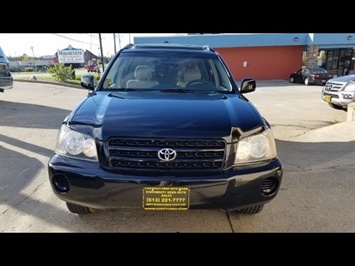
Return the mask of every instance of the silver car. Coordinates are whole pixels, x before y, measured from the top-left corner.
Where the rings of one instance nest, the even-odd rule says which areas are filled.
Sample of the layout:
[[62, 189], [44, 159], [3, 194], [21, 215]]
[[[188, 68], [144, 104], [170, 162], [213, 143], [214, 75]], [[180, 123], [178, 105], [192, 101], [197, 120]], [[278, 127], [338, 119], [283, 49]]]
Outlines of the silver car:
[[0, 46], [0, 92], [4, 92], [5, 90], [13, 88], [13, 78], [11, 73], [9, 69], [9, 62], [3, 51]]
[[355, 101], [355, 75], [345, 75], [328, 80], [323, 89], [322, 90], [322, 97], [323, 101], [327, 102], [332, 108], [346, 111], [348, 106], [351, 102]]

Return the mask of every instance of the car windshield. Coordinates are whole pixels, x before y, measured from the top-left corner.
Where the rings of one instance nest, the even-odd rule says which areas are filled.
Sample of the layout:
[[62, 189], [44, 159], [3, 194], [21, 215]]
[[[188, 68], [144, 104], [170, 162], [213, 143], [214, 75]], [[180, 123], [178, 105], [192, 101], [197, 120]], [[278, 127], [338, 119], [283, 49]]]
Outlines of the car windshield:
[[122, 53], [110, 67], [110, 68], [103, 78], [102, 87], [97, 90], [122, 90], [126, 89], [133, 90], [156, 90], [167, 91], [171, 90], [182, 91], [215, 91], [232, 92], [232, 84], [228, 73], [222, 62], [215, 56], [203, 54], [164, 52], [160, 51], [158, 52], [150, 51], [148, 52], [128, 52]]
[[310, 69], [310, 72], [314, 74], [327, 73], [327, 71], [325, 69], [321, 68], [314, 68]]

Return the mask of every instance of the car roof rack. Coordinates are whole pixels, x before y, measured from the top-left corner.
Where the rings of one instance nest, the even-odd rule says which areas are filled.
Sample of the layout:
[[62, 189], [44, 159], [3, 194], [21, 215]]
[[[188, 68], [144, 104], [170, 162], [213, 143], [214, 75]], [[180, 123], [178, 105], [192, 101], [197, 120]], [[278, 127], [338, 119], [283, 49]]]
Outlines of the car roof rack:
[[136, 44], [130, 44], [125, 47], [126, 48], [160, 48], [164, 49], [165, 48], [172, 48], [187, 49], [192, 50], [190, 49], [197, 50], [203, 50], [214, 51], [210, 46], [206, 45], [199, 45], [183, 44], [171, 43], [166, 42], [162, 43]]

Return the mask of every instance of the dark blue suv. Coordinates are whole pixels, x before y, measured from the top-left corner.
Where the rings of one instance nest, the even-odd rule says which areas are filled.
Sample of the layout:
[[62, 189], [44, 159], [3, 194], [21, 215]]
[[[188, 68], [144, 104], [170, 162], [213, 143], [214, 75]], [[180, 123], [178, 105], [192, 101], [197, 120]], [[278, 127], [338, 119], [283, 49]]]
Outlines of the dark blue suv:
[[244, 95], [255, 90], [257, 82], [251, 78], [242, 79], [239, 87], [221, 56], [209, 46], [164, 44], [129, 45], [119, 51], [109, 63], [98, 83], [64, 120], [59, 131], [55, 152], [48, 162], [49, 178], [54, 194], [66, 203], [69, 211], [79, 214], [89, 214], [98, 209], [116, 209], [122, 207], [135, 207], [153, 211], [163, 210], [174, 211], [202, 208], [216, 208], [228, 211], [236, 211], [246, 214], [256, 214], [278, 194], [283, 174], [282, 164], [278, 157], [273, 133], [268, 123]]

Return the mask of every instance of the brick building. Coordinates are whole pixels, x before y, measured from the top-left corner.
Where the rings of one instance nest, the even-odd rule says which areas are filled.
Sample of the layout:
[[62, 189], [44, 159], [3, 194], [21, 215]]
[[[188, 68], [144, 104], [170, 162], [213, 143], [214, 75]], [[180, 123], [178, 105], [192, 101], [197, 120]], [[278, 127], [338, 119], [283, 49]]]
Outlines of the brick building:
[[330, 34], [296, 33], [269, 33], [257, 34], [253, 33], [249, 34], [193, 34], [163, 37], [151, 37], [147, 36], [141, 37], [134, 37], [134, 43], [138, 44], [151, 43], [161, 43], [165, 42], [174, 43], [182, 43], [196, 45], [208, 45], [221, 54], [230, 68], [235, 79], [237, 80], [243, 77], [252, 77], [263, 80], [274, 79], [288, 79], [290, 74], [296, 71], [305, 65], [319, 66], [323, 67], [334, 75], [355, 74], [355, 33]]

